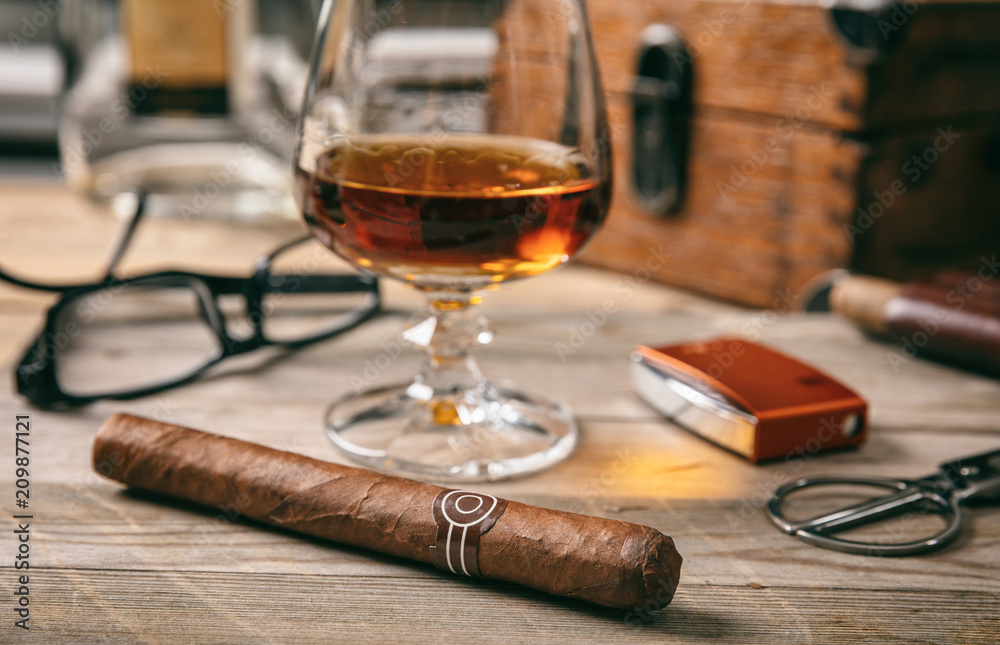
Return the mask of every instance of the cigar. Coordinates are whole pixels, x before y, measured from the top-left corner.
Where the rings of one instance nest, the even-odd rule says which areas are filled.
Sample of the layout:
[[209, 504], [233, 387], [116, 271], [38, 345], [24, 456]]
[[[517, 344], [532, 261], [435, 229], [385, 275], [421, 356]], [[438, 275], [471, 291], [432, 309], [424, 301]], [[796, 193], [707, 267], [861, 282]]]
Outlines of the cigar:
[[868, 276], [853, 276], [842, 279], [833, 286], [830, 296], [830, 307], [871, 333], [890, 336], [902, 342], [903, 351], [926, 354], [930, 358], [1000, 376], [1000, 287], [973, 274], [949, 270], [927, 282], [898, 283]]
[[128, 486], [158, 492], [209, 506], [237, 510], [242, 516], [316, 537], [421, 562], [458, 574], [516, 583], [555, 595], [572, 597], [615, 608], [653, 610], [668, 605], [676, 589], [682, 560], [671, 539], [653, 528], [630, 523], [535, 507], [479, 493], [453, 490], [372, 471], [325, 462], [247, 442], [125, 414], [115, 414], [104, 423], [94, 440], [93, 463], [98, 473]]

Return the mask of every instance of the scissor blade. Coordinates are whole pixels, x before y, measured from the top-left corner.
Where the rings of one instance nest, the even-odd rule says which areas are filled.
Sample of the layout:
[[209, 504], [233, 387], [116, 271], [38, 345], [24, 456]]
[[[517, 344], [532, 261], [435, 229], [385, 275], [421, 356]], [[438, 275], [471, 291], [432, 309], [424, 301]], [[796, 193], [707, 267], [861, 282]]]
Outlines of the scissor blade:
[[896, 493], [871, 499], [864, 502], [841, 509], [819, 517], [792, 524], [792, 529], [796, 531], [807, 529], [827, 533], [844, 530], [863, 524], [875, 522], [883, 518], [899, 514], [906, 508], [926, 499], [925, 493], [917, 486], [912, 486]]

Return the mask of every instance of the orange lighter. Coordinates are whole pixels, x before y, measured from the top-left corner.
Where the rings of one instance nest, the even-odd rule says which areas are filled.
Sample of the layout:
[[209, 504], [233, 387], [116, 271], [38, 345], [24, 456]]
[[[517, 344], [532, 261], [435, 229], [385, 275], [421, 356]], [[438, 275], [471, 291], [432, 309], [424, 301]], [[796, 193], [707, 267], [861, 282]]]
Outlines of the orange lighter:
[[642, 398], [677, 424], [754, 462], [809, 456], [862, 443], [867, 435], [866, 402], [850, 389], [816, 369], [767, 347], [743, 339], [725, 338], [656, 348], [639, 346], [633, 355], [632, 380], [635, 388]]

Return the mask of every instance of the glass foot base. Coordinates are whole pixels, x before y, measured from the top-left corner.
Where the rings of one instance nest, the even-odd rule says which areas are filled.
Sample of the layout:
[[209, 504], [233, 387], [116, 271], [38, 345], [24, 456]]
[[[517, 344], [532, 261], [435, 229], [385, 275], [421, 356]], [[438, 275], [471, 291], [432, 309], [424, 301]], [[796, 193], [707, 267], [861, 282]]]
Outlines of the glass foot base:
[[539, 471], [567, 457], [575, 447], [578, 435], [577, 425], [568, 406], [560, 401], [521, 392], [509, 384], [485, 384], [444, 394], [435, 391], [426, 384], [416, 382], [367, 391], [347, 396], [331, 405], [326, 414], [326, 431], [331, 440], [348, 455], [367, 466], [401, 476], [446, 482], [461, 482], [497, 480]]

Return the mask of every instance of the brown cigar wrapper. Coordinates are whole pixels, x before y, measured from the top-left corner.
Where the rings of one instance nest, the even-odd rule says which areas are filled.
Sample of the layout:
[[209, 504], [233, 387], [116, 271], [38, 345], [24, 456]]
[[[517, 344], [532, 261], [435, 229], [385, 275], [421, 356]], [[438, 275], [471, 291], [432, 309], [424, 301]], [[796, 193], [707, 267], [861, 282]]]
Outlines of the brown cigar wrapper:
[[910, 283], [902, 289], [899, 296], [886, 304], [885, 313], [887, 326], [896, 337], [922, 343], [927, 354], [959, 365], [975, 368], [994, 375], [1000, 375], [1000, 302], [987, 290], [971, 299], [963, 299], [953, 286], [934, 284]]
[[[238, 440], [118, 413], [107, 420], [94, 440], [93, 465], [100, 474], [129, 486], [159, 492], [213, 507], [237, 510], [241, 516], [329, 540], [435, 565], [438, 527], [431, 510], [436, 496], [449, 489], [366, 470], [330, 463]], [[501, 516], [478, 541], [478, 571], [482, 577], [516, 583], [556, 595], [574, 597], [610, 607], [654, 609], [670, 602], [677, 585], [682, 560], [671, 539], [652, 528], [625, 522], [545, 509], [509, 501]]]
[[837, 284], [831, 293], [832, 308], [869, 331], [908, 341], [924, 355], [965, 367], [971, 367], [995, 375], [1000, 375], [1000, 285], [979, 279], [980, 290], [968, 297], [958, 288], [976, 275], [951, 270], [936, 277], [933, 282], [900, 284], [868, 276], [852, 276]]

